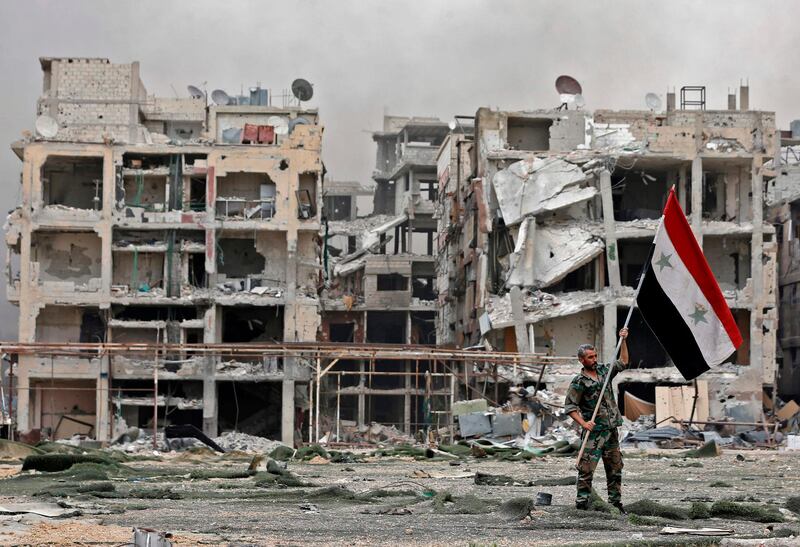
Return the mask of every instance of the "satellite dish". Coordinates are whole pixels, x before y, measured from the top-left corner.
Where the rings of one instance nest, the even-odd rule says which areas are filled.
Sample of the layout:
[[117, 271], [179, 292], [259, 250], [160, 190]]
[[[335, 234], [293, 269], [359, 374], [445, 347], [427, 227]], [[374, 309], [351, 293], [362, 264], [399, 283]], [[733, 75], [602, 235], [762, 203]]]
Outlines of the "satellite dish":
[[217, 89], [212, 92], [211, 96], [214, 103], [219, 106], [222, 106], [230, 104], [231, 100], [229, 96], [225, 91], [220, 89]]
[[293, 81], [291, 87], [293, 95], [300, 101], [302, 102], [310, 100], [313, 96], [313, 87], [311, 83], [304, 79], [300, 78]]
[[451, 120], [448, 124], [449, 129], [452, 131], [453, 131], [456, 129], [457, 125], [455, 121], [456, 120]]
[[289, 121], [288, 128], [290, 134], [297, 125], [309, 125], [310, 123], [306, 118], [302, 117], [297, 117]]
[[645, 97], [645, 101], [648, 108], [652, 111], [660, 111], [662, 104], [660, 97], [656, 93], [648, 92]]
[[567, 75], [561, 75], [556, 79], [555, 84], [556, 89], [559, 94], [575, 95], [582, 94], [582, 88], [578, 81], [572, 77]]
[[205, 97], [205, 95], [203, 91], [197, 87], [192, 85], [188, 85], [187, 89], [190, 95], [193, 99], [201, 99]]
[[284, 117], [276, 116], [272, 116], [267, 119], [267, 124], [273, 126], [276, 134], [279, 135], [284, 135], [288, 134], [289, 130], [289, 124]]
[[35, 131], [41, 136], [45, 138], [52, 138], [56, 136], [59, 128], [57, 122], [52, 117], [45, 115], [40, 115], [35, 122]]

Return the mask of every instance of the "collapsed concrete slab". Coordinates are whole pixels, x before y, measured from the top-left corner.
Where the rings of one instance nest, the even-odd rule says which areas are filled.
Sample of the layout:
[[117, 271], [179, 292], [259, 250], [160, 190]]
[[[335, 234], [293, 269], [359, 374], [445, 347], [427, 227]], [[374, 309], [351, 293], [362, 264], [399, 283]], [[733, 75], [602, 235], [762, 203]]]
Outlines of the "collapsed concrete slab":
[[569, 225], [563, 228], [540, 227], [534, 230], [519, 231], [525, 239], [525, 254], [518, 254], [518, 260], [512, 264], [508, 284], [538, 288], [545, 287], [559, 281], [571, 272], [590, 262], [604, 251], [604, 241], [590, 232], [574, 225]]
[[598, 190], [591, 186], [583, 186], [588, 177], [580, 167], [558, 158], [534, 158], [516, 162], [495, 174], [492, 182], [505, 223], [510, 226], [520, 223], [524, 217], [563, 208], [589, 199], [597, 195]]

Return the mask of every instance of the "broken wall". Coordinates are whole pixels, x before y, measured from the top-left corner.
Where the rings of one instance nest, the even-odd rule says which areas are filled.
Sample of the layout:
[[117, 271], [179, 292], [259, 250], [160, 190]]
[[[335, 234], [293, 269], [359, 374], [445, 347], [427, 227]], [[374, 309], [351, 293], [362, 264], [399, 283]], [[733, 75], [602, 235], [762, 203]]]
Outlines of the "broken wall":
[[33, 234], [31, 248], [33, 261], [38, 264], [38, 278], [40, 282], [70, 282], [81, 285], [89, 283], [93, 280], [97, 280], [98, 289], [101, 275], [101, 239], [95, 232], [50, 232], [38, 231]]

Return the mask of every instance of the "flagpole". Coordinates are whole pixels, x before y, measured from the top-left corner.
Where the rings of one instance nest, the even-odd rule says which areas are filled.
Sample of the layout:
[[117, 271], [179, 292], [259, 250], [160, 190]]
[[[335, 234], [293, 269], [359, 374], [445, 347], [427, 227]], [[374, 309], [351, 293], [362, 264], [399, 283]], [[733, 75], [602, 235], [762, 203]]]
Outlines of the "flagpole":
[[[650, 263], [650, 257], [648, 256], [641, 273], [635, 292], [632, 305], [629, 308], [623, 328], [627, 328], [637, 301], [638, 296], [643, 283], [644, 278]], [[597, 415], [611, 377], [611, 369], [606, 375], [603, 386], [592, 414], [590, 421], [593, 422]], [[588, 441], [590, 430], [586, 430], [583, 439], [576, 462], [576, 467], [578, 467]], [[616, 345], [613, 362], [617, 360], [623, 339], [620, 336]]]

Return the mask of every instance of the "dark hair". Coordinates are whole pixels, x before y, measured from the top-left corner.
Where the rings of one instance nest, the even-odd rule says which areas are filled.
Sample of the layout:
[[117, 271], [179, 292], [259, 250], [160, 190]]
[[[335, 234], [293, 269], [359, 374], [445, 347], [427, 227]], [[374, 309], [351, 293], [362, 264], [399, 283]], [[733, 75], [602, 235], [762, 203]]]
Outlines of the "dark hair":
[[580, 358], [584, 357], [587, 350], [595, 350], [595, 347], [591, 344], [583, 344], [578, 347], [577, 354], [577, 356]]

